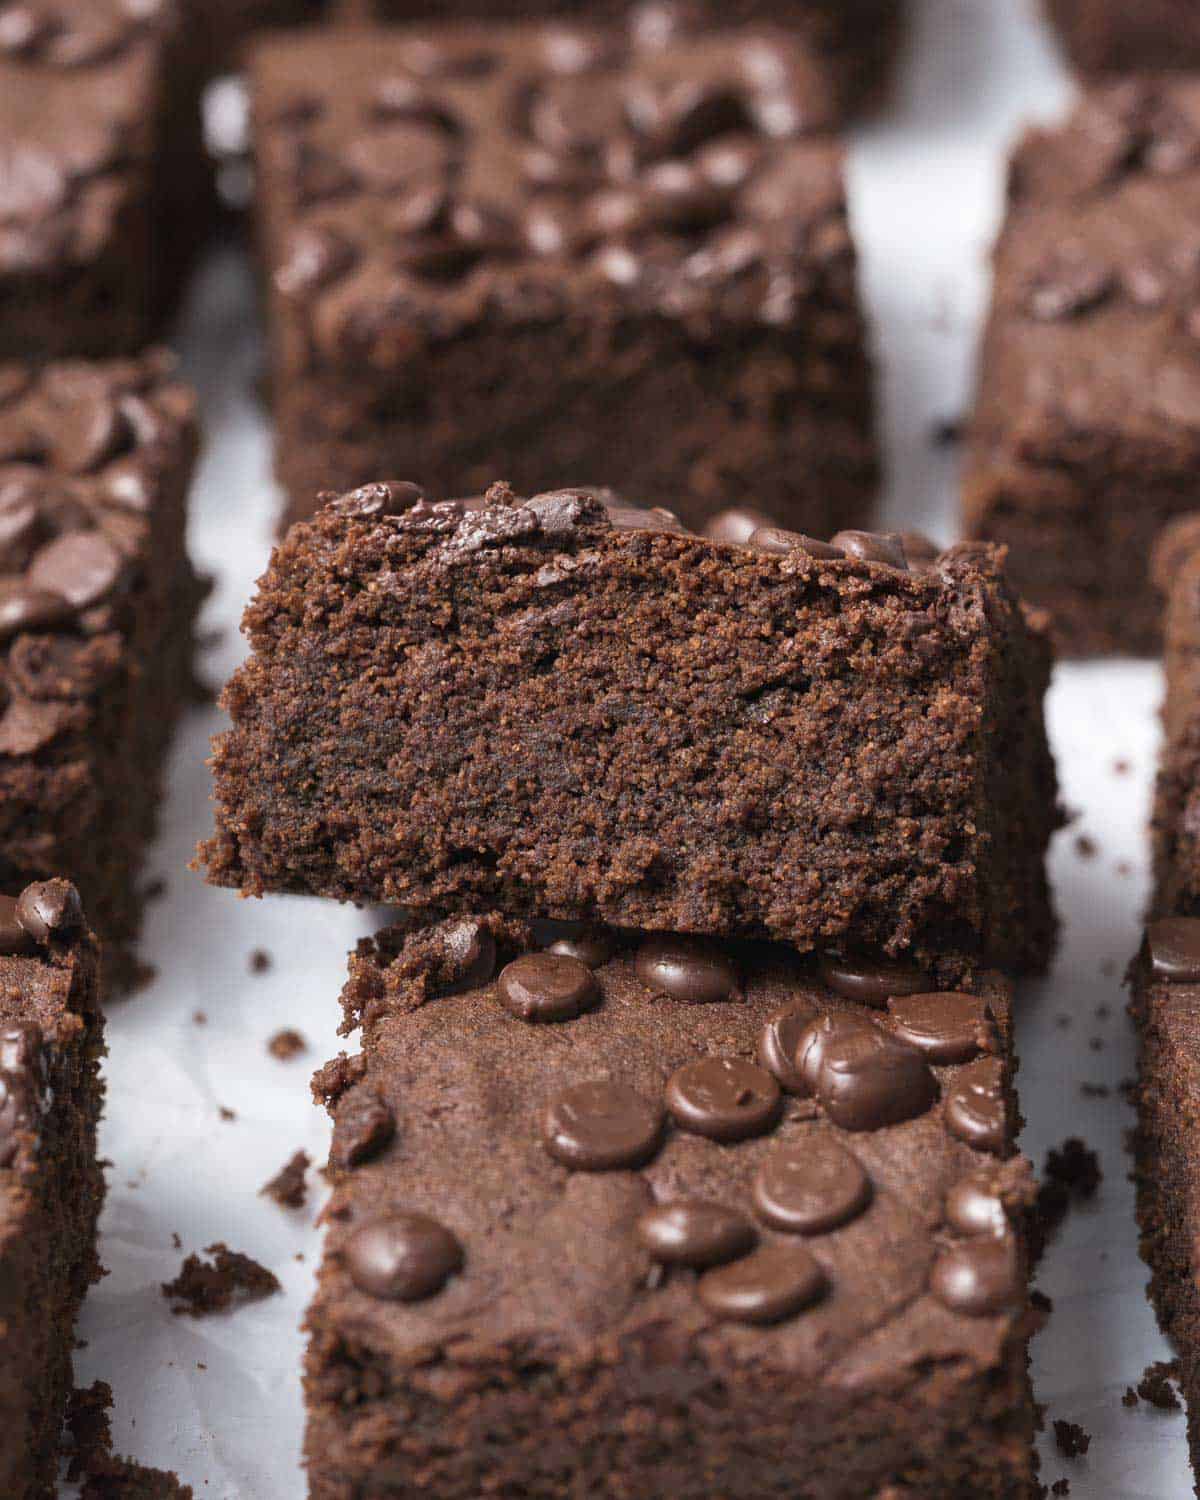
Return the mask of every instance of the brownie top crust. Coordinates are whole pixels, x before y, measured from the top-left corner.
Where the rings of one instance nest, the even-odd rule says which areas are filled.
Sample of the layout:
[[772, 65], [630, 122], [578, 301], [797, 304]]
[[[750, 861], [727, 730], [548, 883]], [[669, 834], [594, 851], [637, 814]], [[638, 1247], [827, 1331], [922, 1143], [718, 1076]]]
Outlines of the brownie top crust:
[[145, 176], [152, 153], [163, 86], [163, 49], [177, 37], [182, 18], [172, 0], [82, 0], [51, 4], [35, 0], [0, 0], [0, 274], [26, 275], [93, 261], [109, 246], [132, 201], [147, 191]]
[[1190, 469], [1200, 458], [1200, 232], [1193, 227], [1200, 215], [1200, 82], [1136, 79], [1090, 89], [1063, 127], [1031, 129], [1015, 153], [1010, 167], [1009, 212], [996, 252], [995, 290], [981, 396], [973, 430], [977, 461], [1083, 469], [1102, 461], [1106, 473], [1139, 474], [1146, 459]]
[[349, 1022], [364, 1022], [364, 1056], [331, 1062], [313, 1081], [333, 1112], [331, 1227], [321, 1299], [336, 1302], [342, 1333], [382, 1352], [430, 1395], [454, 1400], [485, 1389], [499, 1366], [623, 1367], [632, 1382], [704, 1380], [715, 1368], [769, 1387], [781, 1373], [848, 1391], [908, 1384], [938, 1361], [990, 1368], [1027, 1313], [1019, 1224], [1032, 1187], [1027, 1164], [1014, 1154], [1008, 1051], [1009, 987], [996, 975], [980, 975], [969, 993], [928, 993], [929, 976], [908, 965], [860, 959], [805, 960], [786, 949], [538, 923], [528, 926], [494, 916], [391, 931], [360, 945], [343, 999]]
[[583, 28], [479, 25], [363, 34], [274, 36], [254, 52], [253, 80], [267, 247], [276, 294], [307, 309], [305, 338], [325, 355], [395, 362], [414, 338], [443, 339], [490, 315], [521, 322], [551, 320], [565, 306], [584, 304], [597, 317], [639, 308], [703, 328], [722, 321], [787, 325], [824, 279], [853, 269], [838, 147], [808, 135], [828, 124], [832, 107], [805, 51], [780, 28], [685, 36], [655, 48]]

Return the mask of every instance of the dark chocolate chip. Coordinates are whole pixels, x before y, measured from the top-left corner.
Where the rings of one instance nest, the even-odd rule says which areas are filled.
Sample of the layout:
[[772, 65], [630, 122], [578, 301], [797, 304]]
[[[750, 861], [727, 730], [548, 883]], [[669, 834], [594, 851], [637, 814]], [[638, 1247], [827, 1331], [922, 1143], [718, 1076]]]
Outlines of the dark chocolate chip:
[[56, 629], [74, 621], [76, 612], [62, 595], [49, 589], [34, 587], [27, 582], [16, 580], [0, 581], [0, 641], [5, 641], [22, 632], [32, 632]]
[[35, 946], [34, 940], [18, 919], [17, 912], [17, 899], [4, 895], [0, 895], [0, 955], [16, 955], [34, 952]]
[[1022, 1293], [1019, 1261], [1011, 1236], [975, 1238], [964, 1244], [944, 1249], [933, 1266], [930, 1283], [933, 1294], [950, 1310], [972, 1317], [994, 1315], [1018, 1303]]
[[17, 899], [14, 914], [18, 923], [36, 942], [45, 943], [53, 937], [63, 937], [79, 930], [83, 925], [83, 910], [78, 891], [72, 883], [61, 879], [51, 880], [29, 884]]
[[808, 1251], [796, 1244], [782, 1243], [767, 1245], [728, 1266], [706, 1272], [696, 1284], [700, 1301], [709, 1312], [724, 1320], [759, 1325], [776, 1323], [797, 1313], [816, 1302], [826, 1290], [826, 1278], [820, 1266]]
[[908, 1120], [931, 1108], [937, 1097], [936, 1081], [919, 1050], [857, 1017], [830, 1015], [811, 1023], [802, 1035], [797, 1052], [797, 1069], [832, 1122], [849, 1131], [873, 1130]]
[[811, 1133], [774, 1150], [760, 1168], [754, 1182], [753, 1195], [756, 1213], [769, 1225], [785, 1232], [813, 1235], [825, 1233], [858, 1216], [870, 1202], [873, 1191], [868, 1176], [856, 1158], [824, 1133]]
[[767, 525], [758, 528], [751, 533], [746, 543], [752, 550], [772, 555], [788, 555], [798, 551], [818, 559], [829, 560], [844, 558], [846, 554], [836, 546], [812, 538], [801, 533], [789, 531], [772, 525]]
[[717, 945], [695, 937], [658, 935], [647, 938], [638, 950], [635, 961], [635, 970], [642, 983], [655, 993], [688, 1003], [702, 1004], [723, 1002], [738, 997], [738, 977], [732, 959]]
[[345, 1169], [354, 1168], [375, 1156], [389, 1144], [395, 1135], [395, 1120], [392, 1110], [378, 1095], [364, 1089], [353, 1089], [337, 1107], [330, 1157], [333, 1165]]
[[732, 1142], [763, 1133], [771, 1128], [780, 1113], [781, 1097], [778, 1083], [765, 1069], [740, 1058], [709, 1057], [697, 1060], [678, 1069], [667, 1082], [666, 1101], [670, 1113], [681, 1128], [721, 1142]]
[[638, 1235], [643, 1245], [656, 1260], [666, 1264], [678, 1264], [700, 1269], [722, 1264], [746, 1254], [753, 1248], [757, 1237], [753, 1225], [743, 1214], [715, 1203], [697, 1202], [680, 1202], [658, 1206], [644, 1213], [638, 1224]]
[[861, 561], [882, 563], [900, 569], [907, 569], [908, 562], [902, 537], [896, 533], [878, 533], [856, 530], [846, 530], [836, 533], [831, 539], [831, 545], [839, 549], [847, 556]]
[[598, 969], [611, 958], [616, 948], [616, 939], [606, 928], [593, 927], [584, 929], [572, 936], [562, 936], [549, 945], [548, 952], [575, 959], [590, 969]]
[[406, 1302], [422, 1300], [441, 1290], [448, 1279], [463, 1267], [463, 1249], [454, 1235], [438, 1222], [422, 1214], [401, 1212], [365, 1225], [352, 1235], [344, 1248], [345, 1262], [352, 1280], [360, 1290], [376, 1298]]
[[1039, 321], [1061, 321], [1079, 316], [1104, 302], [1115, 288], [1115, 279], [1111, 269], [1096, 262], [1072, 255], [1055, 257], [1040, 268], [1031, 278], [1025, 294], [1025, 309], [1029, 316]]
[[127, 435], [127, 429], [120, 410], [115, 401], [107, 397], [94, 397], [52, 407], [48, 422], [51, 450], [55, 463], [68, 473], [83, 474], [93, 471], [116, 454]]
[[335, 498], [325, 508], [338, 515], [359, 517], [397, 516], [411, 509], [427, 497], [424, 491], [414, 483], [403, 481], [386, 481], [365, 485]]
[[596, 1004], [599, 998], [599, 989], [589, 968], [576, 959], [556, 953], [528, 953], [507, 964], [499, 977], [498, 990], [504, 1007], [517, 1018], [529, 1022], [553, 1022], [573, 1019]]
[[919, 1048], [932, 1063], [943, 1065], [968, 1063], [983, 1050], [991, 1050], [991, 1027], [986, 1007], [979, 997], [957, 992], [935, 992], [890, 998], [888, 1005], [895, 1035]]
[[1200, 918], [1184, 917], [1172, 917], [1153, 922], [1146, 929], [1146, 943], [1153, 974], [1156, 979], [1170, 983], [1200, 983]]
[[447, 958], [454, 977], [439, 992], [446, 996], [464, 993], [488, 983], [494, 975], [497, 955], [495, 941], [489, 927], [479, 920], [467, 918], [453, 924], [446, 929], [443, 938]]
[[999, 1059], [988, 1057], [972, 1063], [956, 1076], [949, 1088], [945, 1104], [946, 1123], [951, 1132], [976, 1149], [997, 1153], [1003, 1151], [1007, 1142], [1007, 1112], [1003, 1081], [1003, 1068]]
[[122, 578], [124, 563], [120, 553], [108, 538], [98, 531], [64, 533], [34, 555], [27, 574], [30, 586], [61, 596], [77, 609], [82, 610], [100, 602], [116, 589]]
[[357, 256], [354, 246], [346, 236], [331, 228], [310, 225], [302, 227], [294, 233], [274, 277], [276, 287], [284, 296], [301, 296], [329, 285], [345, 276], [355, 264]]
[[883, 1009], [889, 999], [921, 992], [929, 988], [926, 976], [913, 964], [884, 957], [871, 957], [856, 955], [846, 957], [831, 954], [822, 956], [819, 962], [819, 972], [822, 982], [838, 996], [859, 1003]]
[[770, 517], [761, 512], [748, 508], [736, 507], [722, 511], [707, 522], [703, 529], [703, 534], [712, 540], [723, 543], [745, 545], [758, 530], [773, 527]]
[[806, 1095], [809, 1089], [796, 1064], [796, 1051], [803, 1033], [813, 1018], [812, 1010], [807, 1007], [792, 1005], [776, 1013], [764, 1025], [760, 1034], [757, 1049], [758, 1062], [771, 1073], [784, 1091], [790, 1094]]
[[945, 1210], [947, 1224], [966, 1236], [1003, 1236], [1009, 1230], [1009, 1217], [994, 1177], [987, 1169], [969, 1174], [956, 1183], [947, 1195]]
[[648, 1101], [628, 1085], [599, 1079], [568, 1088], [545, 1108], [542, 1124], [543, 1139], [549, 1153], [566, 1166], [583, 1171], [613, 1170], [641, 1165], [654, 1153], [660, 1140], [664, 1118], [660, 1105]]

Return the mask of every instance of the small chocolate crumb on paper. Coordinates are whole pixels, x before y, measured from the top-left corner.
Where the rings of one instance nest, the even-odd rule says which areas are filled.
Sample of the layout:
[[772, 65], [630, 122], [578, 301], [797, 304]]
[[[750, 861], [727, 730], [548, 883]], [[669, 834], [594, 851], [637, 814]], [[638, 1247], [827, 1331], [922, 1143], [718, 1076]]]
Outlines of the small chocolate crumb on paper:
[[182, 1483], [174, 1472], [152, 1468], [113, 1454], [111, 1428], [108, 1412], [113, 1404], [112, 1389], [106, 1382], [98, 1381], [86, 1389], [73, 1391], [66, 1418], [72, 1446], [67, 1478], [73, 1482], [84, 1480], [79, 1500], [194, 1500], [193, 1488]]
[[1177, 1360], [1155, 1362], [1147, 1366], [1137, 1387], [1137, 1395], [1159, 1410], [1168, 1411], [1178, 1410], [1182, 1404], [1172, 1382], [1179, 1379], [1179, 1364]]
[[1095, 839], [1086, 834], [1079, 834], [1075, 840], [1075, 849], [1080, 858], [1091, 859], [1096, 856], [1099, 847]]
[[1059, 1452], [1068, 1459], [1086, 1455], [1090, 1446], [1091, 1436], [1083, 1427], [1076, 1423], [1064, 1420], [1054, 1420], [1053, 1425], [1054, 1437]]
[[304, 1206], [307, 1194], [305, 1175], [312, 1161], [304, 1150], [298, 1150], [278, 1173], [263, 1186], [259, 1195], [269, 1197], [282, 1207], [299, 1208]]
[[174, 1281], [162, 1284], [163, 1295], [171, 1301], [173, 1313], [198, 1317], [239, 1305], [261, 1300], [283, 1289], [275, 1274], [248, 1256], [229, 1250], [225, 1244], [218, 1242], [206, 1249], [204, 1254], [214, 1258], [211, 1265], [205, 1264], [197, 1254], [189, 1255], [184, 1261], [179, 1275]]
[[282, 1061], [291, 1060], [307, 1051], [307, 1041], [301, 1033], [293, 1029], [287, 1028], [275, 1033], [268, 1041], [267, 1050], [275, 1058]]
[[263, 949], [254, 949], [250, 955], [249, 960], [249, 966], [251, 973], [258, 975], [268, 972], [273, 967], [273, 960], [269, 952]]

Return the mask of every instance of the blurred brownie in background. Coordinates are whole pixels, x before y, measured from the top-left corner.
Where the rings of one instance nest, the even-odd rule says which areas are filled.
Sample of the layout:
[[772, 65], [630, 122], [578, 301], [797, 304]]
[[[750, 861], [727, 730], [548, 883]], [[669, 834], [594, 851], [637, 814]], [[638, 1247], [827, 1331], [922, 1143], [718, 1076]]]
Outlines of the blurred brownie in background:
[[1107, 74], [1126, 74], [1142, 71], [1194, 69], [1200, 66], [1200, 9], [1193, 0], [1107, 0], [1044, 0], [1046, 12], [1059, 34], [1073, 67], [1088, 79]]

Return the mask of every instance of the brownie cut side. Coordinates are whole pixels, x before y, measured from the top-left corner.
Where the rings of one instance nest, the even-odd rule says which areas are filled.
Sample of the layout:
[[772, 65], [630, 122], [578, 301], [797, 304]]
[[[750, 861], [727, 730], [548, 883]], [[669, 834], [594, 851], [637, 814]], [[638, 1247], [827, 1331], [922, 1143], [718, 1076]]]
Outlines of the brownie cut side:
[[331, 1062], [313, 1081], [334, 1116], [328, 1239], [308, 1328], [306, 1454], [313, 1500], [585, 1494], [843, 1500], [902, 1493], [913, 1500], [1031, 1496], [1033, 1415], [1027, 1386], [1024, 1221], [1033, 1186], [1028, 1164], [1015, 1154], [1008, 984], [981, 973], [969, 992], [922, 994], [930, 976], [875, 962], [819, 965], [786, 949], [517, 923], [492, 916], [392, 931], [359, 948], [345, 994], [348, 1024], [363, 1023], [363, 1054]]
[[1196, 259], [1189, 226], [1200, 211], [1200, 85], [1191, 80], [1135, 79], [1088, 90], [1066, 125], [1029, 132], [1011, 163], [1007, 217], [995, 252], [995, 291], [981, 356], [979, 394], [971, 430], [964, 494], [964, 521], [968, 535], [1009, 544], [1012, 581], [1023, 598], [1052, 610], [1060, 643], [1069, 654], [1152, 653], [1160, 640], [1158, 607], [1148, 564], [1156, 536], [1168, 521], [1197, 504], [1196, 472], [1200, 456], [1200, 381], [1195, 354], [1197, 323]]
[[54, 880], [29, 886], [17, 898], [0, 896], [0, 1492], [9, 1500], [54, 1500], [62, 1426], [71, 1387], [76, 1314], [88, 1285], [100, 1277], [94, 1237], [105, 1184], [96, 1153], [96, 1130], [103, 1094], [99, 1071], [103, 1040], [96, 943], [85, 928], [78, 894], [69, 882]]
[[521, 501], [499, 485], [480, 506], [428, 503], [412, 485], [388, 484], [342, 496], [281, 543], [244, 619], [253, 654], [223, 695], [234, 726], [215, 743], [217, 834], [201, 851], [211, 881], [253, 893], [291, 891], [437, 911], [497, 909], [723, 935], [771, 936], [803, 947], [864, 942], [892, 953], [943, 954], [1035, 967], [1045, 961], [1053, 935], [1042, 857], [1056, 820], [1055, 781], [1041, 720], [1048, 651], [1010, 593], [997, 552], [969, 547], [909, 567], [899, 539], [846, 533], [838, 547], [767, 529], [743, 547], [692, 537], [662, 512], [610, 511], [589, 491], [561, 491]]
[[320, 491], [413, 472], [440, 495], [478, 494], [498, 471], [527, 493], [548, 487], [564, 472], [612, 485], [644, 505], [672, 504], [696, 527], [731, 502], [754, 503], [781, 523], [818, 534], [863, 522], [877, 483], [871, 384], [839, 147], [824, 134], [835, 112], [827, 83], [785, 27], [690, 33], [648, 46], [615, 29], [482, 25], [278, 34], [257, 43], [251, 68], [257, 143], [259, 232], [268, 285], [277, 464], [293, 519], [311, 514]]
[[4, 664], [5, 693], [0, 713], [0, 886], [8, 889], [67, 870], [80, 889], [92, 922], [106, 944], [106, 964], [113, 982], [124, 984], [134, 973], [131, 947], [141, 921], [140, 862], [154, 824], [163, 758], [175, 718], [191, 692], [191, 630], [201, 592], [185, 553], [186, 502], [197, 442], [193, 394], [174, 379], [172, 358], [161, 351], [122, 361], [0, 365], [0, 567], [0, 657]]

